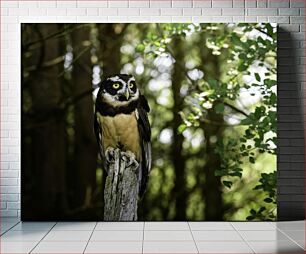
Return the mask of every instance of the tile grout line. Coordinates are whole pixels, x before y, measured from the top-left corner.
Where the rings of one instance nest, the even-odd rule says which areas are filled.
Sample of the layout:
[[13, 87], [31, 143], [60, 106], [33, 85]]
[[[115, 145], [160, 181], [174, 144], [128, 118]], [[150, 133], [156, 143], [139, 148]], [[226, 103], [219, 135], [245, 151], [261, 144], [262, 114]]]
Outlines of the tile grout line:
[[[277, 228], [276, 224], [273, 224], [273, 222], [269, 222], [269, 223], [274, 229], [278, 229]], [[276, 220], [275, 223], [277, 223]]]
[[187, 224], [191, 233], [193, 241], [194, 241], [197, 251], [197, 253], [201, 253], [200, 252], [198, 248], [197, 244], [194, 238], [193, 233], [190, 226], [189, 222], [187, 220]]
[[34, 250], [44, 238], [48, 235], [58, 222], [56, 222], [49, 230], [38, 242], [28, 253], [32, 253]]
[[141, 253], [145, 253], [143, 252], [144, 250], [144, 240], [145, 226], [145, 222], [143, 222], [143, 231], [142, 244], [142, 249]]
[[84, 254], [88, 245], [93, 234], [98, 223], [97, 221], [94, 227], [88, 240], [85, 247], [83, 252], [82, 253]]
[[254, 252], [252, 253], [256, 253], [256, 252], [248, 242], [245, 238], [244, 240], [244, 237], [240, 234], [239, 230], [235, 228], [233, 223], [231, 221], [230, 223], [231, 225], [241, 238], [242, 238], [243, 242], [245, 242], [249, 248]]
[[[21, 222], [20, 220], [19, 222], [18, 222], [12, 226], [8, 229], [4, 231], [4, 232], [0, 234], [0, 236], [2, 236], [13, 228]], [[1, 222], [0, 221], [0, 223], [1, 223]]]
[[293, 242], [304, 250], [306, 249], [302, 246], [292, 238], [288, 235], [284, 232], [286, 231], [282, 231], [281, 229], [277, 228], [276, 229], [282, 233]]

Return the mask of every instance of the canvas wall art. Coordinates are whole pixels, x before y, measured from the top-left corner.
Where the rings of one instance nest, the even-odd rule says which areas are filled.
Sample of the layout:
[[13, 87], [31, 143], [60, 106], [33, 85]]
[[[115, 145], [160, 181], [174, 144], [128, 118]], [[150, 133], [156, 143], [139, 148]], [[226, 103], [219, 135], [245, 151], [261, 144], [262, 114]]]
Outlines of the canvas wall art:
[[277, 166], [276, 134], [277, 114], [277, 28], [275, 24], [246, 23], [236, 24], [208, 23], [156, 23], [54, 24], [23, 23], [21, 27], [21, 98], [22, 102], [21, 169], [22, 220], [137, 221], [257, 221], [277, 220], [277, 184], [276, 180]]

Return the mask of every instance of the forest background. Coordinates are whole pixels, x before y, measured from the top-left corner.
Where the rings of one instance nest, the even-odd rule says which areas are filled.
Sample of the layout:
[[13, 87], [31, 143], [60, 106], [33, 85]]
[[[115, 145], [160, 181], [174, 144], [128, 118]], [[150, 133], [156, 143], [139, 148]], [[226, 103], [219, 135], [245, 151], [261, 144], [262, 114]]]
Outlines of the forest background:
[[101, 79], [117, 73], [126, 73], [134, 75], [138, 86], [149, 101], [151, 111], [149, 115], [152, 128], [152, 146], [153, 162], [147, 191], [139, 203], [137, 219], [151, 221], [173, 221], [192, 220], [196, 221], [275, 220], [277, 215], [276, 202], [276, 108], [277, 96], [276, 67], [277, 45], [276, 26], [272, 24], [117, 24], [21, 24], [22, 83], [22, 219], [27, 220], [103, 220], [103, 196], [102, 179], [103, 171], [93, 131], [93, 113], [95, 97]]

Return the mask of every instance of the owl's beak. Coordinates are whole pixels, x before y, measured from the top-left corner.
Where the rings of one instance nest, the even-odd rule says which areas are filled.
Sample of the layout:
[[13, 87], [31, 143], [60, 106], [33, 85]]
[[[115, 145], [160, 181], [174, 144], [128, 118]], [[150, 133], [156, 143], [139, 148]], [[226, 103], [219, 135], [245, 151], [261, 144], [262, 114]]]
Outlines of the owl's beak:
[[126, 91], [125, 91], [124, 95], [127, 101], [129, 99], [130, 95], [128, 90]]

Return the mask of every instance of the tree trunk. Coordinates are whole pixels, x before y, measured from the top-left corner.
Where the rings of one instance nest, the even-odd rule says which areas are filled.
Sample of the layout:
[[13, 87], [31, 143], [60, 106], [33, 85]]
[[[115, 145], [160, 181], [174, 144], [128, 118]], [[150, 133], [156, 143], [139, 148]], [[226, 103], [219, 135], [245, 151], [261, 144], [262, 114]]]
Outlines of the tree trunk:
[[173, 190], [173, 194], [175, 197], [175, 220], [186, 220], [187, 195], [186, 188], [186, 180], [185, 163], [185, 159], [182, 153], [183, 148], [183, 144], [184, 138], [182, 134], [177, 134], [178, 128], [182, 122], [179, 112], [183, 109], [184, 98], [180, 95], [180, 90], [182, 83], [185, 78], [185, 75], [180, 66], [184, 66], [184, 43], [183, 39], [179, 37], [174, 38], [172, 46], [175, 50], [173, 56], [175, 60], [173, 72], [172, 77], [172, 88], [174, 105], [173, 108], [173, 126], [172, 124], [173, 136], [171, 150], [171, 154], [174, 167], [175, 175], [175, 182]]
[[[94, 117], [93, 108], [94, 108], [92, 95], [90, 92], [87, 96], [83, 97], [75, 103], [74, 108], [75, 122], [74, 163], [74, 173], [69, 177], [76, 177], [75, 182], [73, 200], [74, 205], [86, 207], [91, 203], [92, 194], [95, 190], [97, 161], [98, 152], [93, 130], [93, 125]], [[92, 73], [88, 71], [92, 69], [90, 49], [91, 48], [89, 40], [90, 36], [90, 27], [86, 27], [82, 28], [76, 29], [72, 32], [72, 43], [74, 58], [78, 57], [78, 59], [73, 65], [72, 78], [73, 86], [72, 91], [74, 97], [92, 89]]]
[[[207, 118], [213, 122], [221, 123], [219, 125], [215, 125], [202, 123], [201, 126], [204, 132], [205, 140], [205, 153], [206, 163], [203, 171], [205, 175], [205, 182], [202, 184], [205, 186], [202, 190], [202, 194], [205, 200], [205, 220], [210, 221], [218, 221], [222, 220], [223, 212], [223, 208], [221, 179], [219, 176], [215, 176], [215, 170], [221, 169], [221, 159], [219, 155], [215, 152], [216, 144], [218, 143], [214, 140], [222, 138], [223, 130], [221, 126], [224, 122], [222, 114], [218, 114], [214, 112], [214, 107], [216, 103], [214, 103], [212, 109], [209, 108]], [[199, 43], [201, 62], [201, 70], [204, 72], [206, 81], [210, 79], [220, 80], [221, 71], [220, 70], [219, 60], [218, 56], [214, 56], [209, 49], [202, 45], [206, 41], [206, 37], [202, 34], [200, 37]]]
[[[204, 124], [201, 124], [202, 129], [203, 128], [204, 132], [206, 147], [206, 153], [205, 157], [207, 158], [206, 163], [204, 167], [205, 181], [205, 188], [203, 188], [203, 195], [205, 199], [205, 220], [210, 221], [218, 221], [222, 220], [223, 210], [222, 196], [221, 185], [221, 179], [219, 176], [215, 176], [215, 170], [221, 169], [221, 159], [219, 155], [215, 152], [216, 142], [212, 139], [218, 139], [222, 138], [222, 133], [223, 131], [221, 127]], [[222, 123], [223, 119], [222, 115], [216, 113], [209, 109], [208, 114], [208, 119], [213, 122], [217, 122]]]
[[98, 24], [99, 30], [99, 38], [101, 46], [102, 73], [104, 78], [115, 74], [119, 74], [121, 69], [121, 53], [120, 49], [122, 45], [123, 37], [124, 34], [123, 29], [129, 24]]
[[128, 157], [126, 153], [122, 154], [120, 149], [115, 149], [112, 158], [109, 162], [108, 175], [107, 175], [104, 193], [104, 221], [137, 221], [137, 206], [139, 186], [138, 176], [139, 164], [132, 157]]
[[[65, 152], [66, 140], [64, 115], [59, 106], [59, 103], [62, 98], [60, 80], [57, 76], [62, 70], [64, 66], [58, 64], [42, 68], [43, 63], [50, 61], [64, 54], [64, 50], [59, 47], [59, 42], [57, 38], [52, 38], [48, 40], [42, 41], [39, 47], [29, 49], [31, 53], [30, 57], [22, 59], [23, 67], [34, 66], [36, 70], [29, 73], [29, 84], [27, 88], [31, 99], [31, 114], [27, 117], [26, 124], [28, 125], [23, 127], [23, 134], [27, 128], [27, 136], [22, 139], [22, 148], [31, 150], [31, 158], [22, 158], [26, 165], [23, 168], [23, 176], [30, 176], [31, 179], [27, 178], [27, 182], [23, 179], [22, 187], [24, 191], [23, 208], [22, 215], [23, 219], [47, 219], [58, 218], [59, 214], [64, 215], [67, 211], [66, 188], [66, 156]], [[31, 41], [43, 38], [51, 34], [59, 32], [59, 26], [56, 24], [31, 24], [30, 31]], [[25, 161], [31, 160], [30, 164]], [[30, 169], [27, 165], [31, 165]]]

